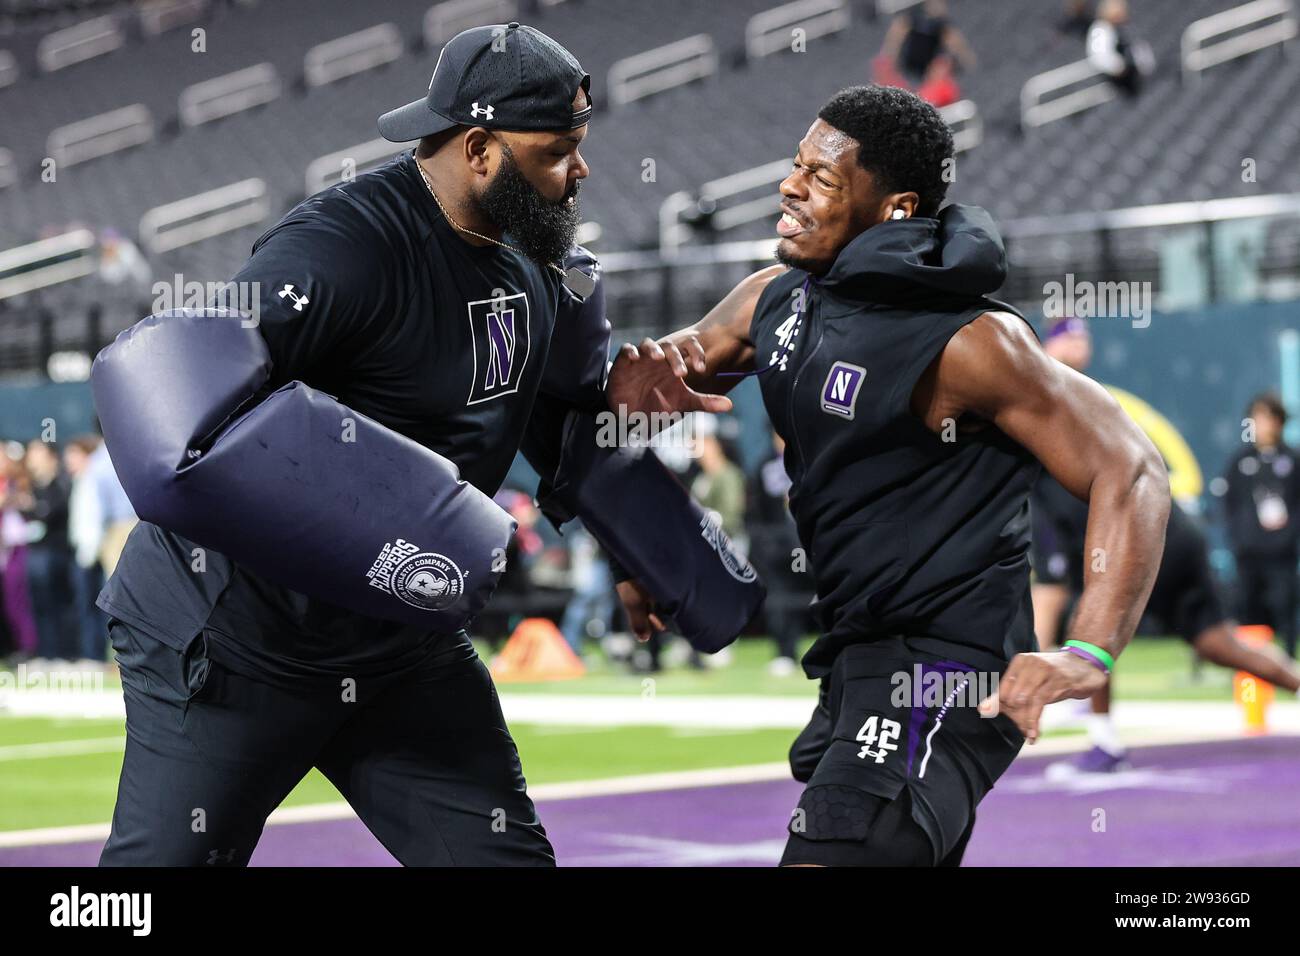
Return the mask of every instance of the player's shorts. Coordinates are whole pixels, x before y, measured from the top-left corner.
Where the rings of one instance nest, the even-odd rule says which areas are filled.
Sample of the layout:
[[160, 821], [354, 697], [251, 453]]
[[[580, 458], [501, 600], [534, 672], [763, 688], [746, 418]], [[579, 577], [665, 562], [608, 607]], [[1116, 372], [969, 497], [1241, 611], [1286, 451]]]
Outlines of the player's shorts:
[[1202, 533], [1188, 519], [1176, 523], [1171, 520], [1162, 562], [1146, 610], [1164, 628], [1179, 635], [1189, 643], [1193, 643], [1200, 634], [1228, 619], [1208, 558], [1208, 545]]
[[1014, 760], [1025, 739], [1007, 716], [980, 717], [976, 705], [996, 687], [993, 673], [912, 650], [900, 636], [842, 649], [822, 687], [818, 707], [790, 751], [792, 773], [807, 784], [788, 827], [789, 836], [782, 864], [853, 865], [957, 865], [974, 822], [977, 805]]
[[1078, 556], [1070, 552], [1050, 520], [1035, 509], [1031, 513], [1032, 525], [1030, 559], [1034, 583], [1044, 585], [1062, 585], [1077, 591], [1082, 587], [1082, 577]]
[[[359, 677], [331, 687], [290, 689], [238, 674], [208, 657], [206, 630], [180, 651], [115, 618], [108, 628], [121, 670], [126, 709], [127, 742], [110, 836], [101, 856], [100, 865], [237, 866], [248, 864], [268, 816], [312, 767], [318, 767], [350, 803], [366, 826], [400, 862], [409, 865], [554, 865], [554, 855], [526, 790], [516, 749], [506, 727], [490, 676], [465, 635], [449, 635], [433, 645], [426, 659], [387, 677]], [[327, 864], [325, 858], [294, 861]]]

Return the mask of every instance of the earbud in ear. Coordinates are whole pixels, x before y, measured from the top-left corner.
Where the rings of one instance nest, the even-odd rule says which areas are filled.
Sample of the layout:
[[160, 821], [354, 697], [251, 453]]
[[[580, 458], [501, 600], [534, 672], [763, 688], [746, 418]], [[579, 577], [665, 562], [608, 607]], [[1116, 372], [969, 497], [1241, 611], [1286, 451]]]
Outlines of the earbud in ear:
[[900, 208], [895, 208], [891, 215], [891, 219], [896, 220], [900, 220], [906, 218], [906, 212]]

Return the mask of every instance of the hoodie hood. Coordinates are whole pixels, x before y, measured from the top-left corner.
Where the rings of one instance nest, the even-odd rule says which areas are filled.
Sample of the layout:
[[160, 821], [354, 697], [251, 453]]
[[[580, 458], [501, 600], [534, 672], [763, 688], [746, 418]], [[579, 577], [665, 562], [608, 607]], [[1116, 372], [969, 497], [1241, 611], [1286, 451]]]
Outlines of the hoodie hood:
[[887, 304], [895, 304], [935, 298], [977, 298], [995, 292], [1004, 282], [1007, 270], [1005, 249], [1000, 235], [989, 214], [978, 206], [952, 204], [942, 209], [936, 218], [917, 218], [879, 223], [854, 238], [839, 254], [826, 275], [816, 282], [829, 292], [843, 298]]

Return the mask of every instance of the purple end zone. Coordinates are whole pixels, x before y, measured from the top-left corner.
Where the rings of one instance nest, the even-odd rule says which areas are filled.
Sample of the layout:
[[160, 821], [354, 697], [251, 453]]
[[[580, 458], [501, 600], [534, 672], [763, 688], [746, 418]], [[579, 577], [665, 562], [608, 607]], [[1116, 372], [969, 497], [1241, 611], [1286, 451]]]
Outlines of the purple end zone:
[[[1054, 780], [1045, 778], [1046, 758], [1026, 757], [1017, 762], [983, 804], [965, 862], [975, 866], [1134, 865], [1176, 866], [1300, 865], [1300, 737], [1259, 738], [1143, 749], [1132, 754], [1132, 769], [1117, 774]], [[563, 866], [769, 866], [779, 861], [785, 827], [801, 789], [793, 780], [764, 782], [539, 802], [539, 811]], [[394, 865], [394, 861], [357, 820], [339, 820], [268, 827], [252, 861], [254, 865]], [[0, 866], [94, 865], [98, 843], [0, 848]]]

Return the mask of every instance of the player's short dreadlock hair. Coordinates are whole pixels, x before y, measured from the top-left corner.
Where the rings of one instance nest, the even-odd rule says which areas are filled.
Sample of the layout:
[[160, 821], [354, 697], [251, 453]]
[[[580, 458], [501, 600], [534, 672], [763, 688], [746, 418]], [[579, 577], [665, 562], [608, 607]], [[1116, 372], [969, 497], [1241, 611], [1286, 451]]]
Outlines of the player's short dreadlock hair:
[[835, 94], [818, 113], [819, 118], [859, 142], [859, 164], [874, 176], [879, 187], [888, 192], [915, 191], [919, 197], [918, 216], [933, 217], [944, 200], [948, 185], [944, 177], [944, 161], [955, 153], [950, 131], [936, 109], [909, 91], [893, 87], [872, 85], [848, 87]]

